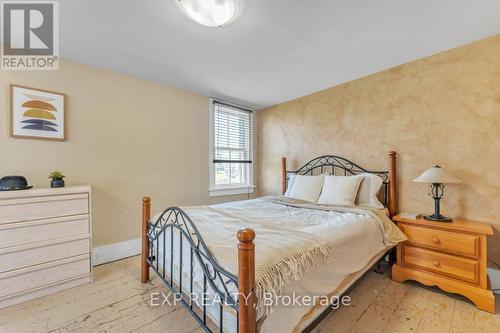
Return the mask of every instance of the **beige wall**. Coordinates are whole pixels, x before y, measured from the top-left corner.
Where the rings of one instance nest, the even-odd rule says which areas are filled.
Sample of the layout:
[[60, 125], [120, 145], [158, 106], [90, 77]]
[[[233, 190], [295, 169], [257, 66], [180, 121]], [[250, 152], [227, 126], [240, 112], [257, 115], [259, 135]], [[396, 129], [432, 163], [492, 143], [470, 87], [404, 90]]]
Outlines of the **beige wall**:
[[444, 213], [453, 216], [492, 222], [497, 230], [494, 238], [490, 238], [490, 256], [500, 262], [500, 133], [500, 34], [490, 38], [353, 81], [295, 100], [258, 111], [259, 153], [259, 174], [258, 183], [262, 194], [280, 193], [280, 157], [287, 156], [291, 170], [320, 154], [338, 154], [369, 168], [378, 169], [387, 169], [386, 155], [389, 150], [396, 150], [399, 154], [400, 211], [429, 213], [433, 208], [432, 200], [427, 195], [426, 185], [411, 182], [424, 170], [436, 164], [440, 164], [462, 179], [464, 185], [448, 185], [443, 203]]
[[[51, 170], [60, 169], [66, 174], [68, 184], [89, 184], [93, 186], [93, 235], [94, 247], [140, 237], [140, 212], [142, 195], [152, 195], [154, 211], [173, 205], [183, 205], [209, 203], [225, 200], [243, 199], [248, 196], [221, 197], [213, 200], [208, 197], [209, 176], [208, 169], [208, 98], [145, 81], [63, 60], [59, 71], [43, 72], [0, 72], [0, 175], [18, 174], [25, 175], [36, 187], [48, 187], [50, 181], [47, 177]], [[56, 142], [9, 138], [9, 83], [65, 93], [67, 97], [67, 117], [68, 142]]]

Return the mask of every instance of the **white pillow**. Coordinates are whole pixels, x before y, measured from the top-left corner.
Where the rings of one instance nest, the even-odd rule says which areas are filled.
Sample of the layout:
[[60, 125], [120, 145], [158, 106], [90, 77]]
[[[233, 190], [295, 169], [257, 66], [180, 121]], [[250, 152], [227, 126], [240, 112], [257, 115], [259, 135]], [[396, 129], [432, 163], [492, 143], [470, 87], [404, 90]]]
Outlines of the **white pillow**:
[[316, 202], [317, 201], [322, 189], [324, 176], [322, 175], [314, 176], [300, 175], [296, 175], [288, 197], [301, 200], [312, 202]]
[[292, 173], [291, 172], [288, 176], [287, 188], [284, 194], [285, 197], [289, 197], [291, 192], [291, 188], [293, 187], [294, 182], [297, 175], [298, 174]]
[[356, 197], [355, 203], [356, 205], [367, 206], [372, 208], [383, 209], [384, 205], [378, 200], [378, 193], [383, 183], [382, 178], [374, 174], [364, 173], [359, 175], [363, 177]]
[[360, 174], [355, 176], [326, 176], [323, 185], [322, 189], [321, 194], [317, 203], [323, 205], [341, 205], [345, 206], [348, 205], [353, 206], [359, 186], [361, 181], [363, 177]]

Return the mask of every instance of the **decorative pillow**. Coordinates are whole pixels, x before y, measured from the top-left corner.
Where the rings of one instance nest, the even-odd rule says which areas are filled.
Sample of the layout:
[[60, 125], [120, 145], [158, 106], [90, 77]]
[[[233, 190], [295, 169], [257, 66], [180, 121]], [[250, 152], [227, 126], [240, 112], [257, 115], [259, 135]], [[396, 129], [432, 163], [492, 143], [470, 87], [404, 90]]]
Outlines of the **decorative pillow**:
[[362, 176], [362, 180], [356, 197], [355, 204], [362, 206], [367, 206], [372, 208], [383, 209], [384, 205], [378, 200], [378, 193], [383, 183], [382, 178], [374, 174], [364, 173], [358, 176]]
[[289, 173], [288, 176], [287, 188], [284, 194], [285, 197], [289, 197], [291, 192], [291, 188], [292, 188], [296, 178], [297, 174], [293, 173]]
[[311, 202], [315, 202], [317, 201], [322, 189], [324, 176], [322, 175], [314, 176], [300, 175], [296, 175], [288, 197], [292, 198], [306, 201]]
[[360, 174], [355, 176], [326, 176], [323, 185], [322, 189], [321, 194], [317, 202], [318, 204], [327, 205], [341, 205], [345, 206], [350, 205], [350, 206], [354, 205], [355, 198], [361, 181], [363, 177]]

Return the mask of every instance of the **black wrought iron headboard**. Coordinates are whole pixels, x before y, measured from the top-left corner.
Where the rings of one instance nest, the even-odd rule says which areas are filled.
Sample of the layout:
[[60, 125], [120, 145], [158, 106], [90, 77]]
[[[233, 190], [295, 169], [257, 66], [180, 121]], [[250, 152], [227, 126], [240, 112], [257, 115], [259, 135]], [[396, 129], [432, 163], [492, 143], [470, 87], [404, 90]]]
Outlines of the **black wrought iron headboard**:
[[333, 155], [324, 155], [313, 159], [295, 171], [286, 170], [286, 160], [284, 157], [282, 161], [284, 173], [283, 178], [283, 194], [288, 186], [289, 174], [308, 175], [317, 175], [327, 173], [330, 175], [355, 175], [365, 173], [375, 174], [380, 177], [383, 181], [382, 189], [379, 193], [379, 198], [384, 205], [384, 206], [388, 207], [390, 202], [389, 192], [390, 188], [390, 171], [373, 171], [362, 167], [342, 157]]

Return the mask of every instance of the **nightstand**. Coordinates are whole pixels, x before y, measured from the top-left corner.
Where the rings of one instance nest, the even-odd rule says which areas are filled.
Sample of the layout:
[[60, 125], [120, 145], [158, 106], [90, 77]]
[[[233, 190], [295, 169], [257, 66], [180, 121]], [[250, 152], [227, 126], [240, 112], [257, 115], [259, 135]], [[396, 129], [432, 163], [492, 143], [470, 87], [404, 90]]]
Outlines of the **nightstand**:
[[392, 266], [392, 280], [399, 282], [403, 282], [407, 280], [414, 280], [429, 286], [436, 286], [447, 292], [460, 294], [470, 299], [479, 309], [495, 313], [495, 299], [490, 287], [487, 274], [487, 235], [493, 235], [493, 230], [489, 224], [462, 220], [454, 220], [450, 223], [435, 222], [422, 219], [407, 219], [396, 216], [392, 218], [409, 239], [397, 246], [397, 263]]

